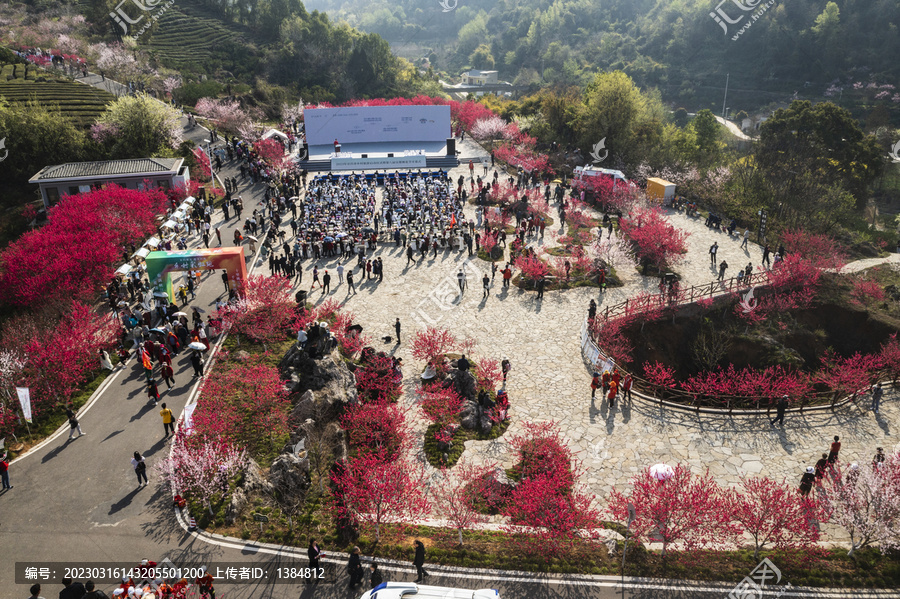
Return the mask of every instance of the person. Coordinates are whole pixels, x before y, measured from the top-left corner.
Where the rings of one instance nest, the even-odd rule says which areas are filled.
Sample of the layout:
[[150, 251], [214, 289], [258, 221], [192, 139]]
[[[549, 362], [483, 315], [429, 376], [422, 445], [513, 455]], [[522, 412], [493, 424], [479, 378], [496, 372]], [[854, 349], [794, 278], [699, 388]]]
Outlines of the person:
[[160, 397], [159, 391], [156, 382], [150, 379], [147, 384], [147, 390], [149, 399], [154, 403], [154, 406], [158, 405]]
[[135, 451], [131, 462], [137, 477], [139, 489], [141, 486], [141, 480], [143, 479], [143, 484], [146, 485], [148, 484], [146, 473], [146, 463], [144, 457], [137, 451]]
[[324, 556], [324, 554], [320, 549], [314, 538], [310, 538], [307, 554], [309, 562], [309, 566], [311, 570], [317, 570], [320, 566], [320, 558]]
[[468, 371], [471, 365], [471, 364], [466, 358], [464, 353], [457, 362], [457, 369], [462, 372]]
[[822, 453], [820, 459], [816, 462], [815, 469], [815, 478], [817, 483], [821, 484], [821, 479], [824, 477], [825, 471], [828, 465], [828, 454]]
[[593, 374], [592, 379], [590, 386], [591, 386], [592, 392], [591, 396], [592, 400], [595, 399], [596, 391], [601, 385], [601, 377], [600, 373], [595, 371]]
[[719, 271], [718, 278], [719, 281], [723, 281], [725, 273], [728, 267], [728, 263], [724, 260], [720, 263], [719, 267]]
[[327, 270], [325, 270], [322, 280], [322, 293], [323, 295], [330, 292], [330, 285], [331, 277]]
[[230, 290], [229, 281], [227, 270], [223, 270], [221, 275], [225, 288], [226, 293]]
[[776, 407], [777, 411], [776, 417], [770, 422], [771, 426], [775, 426], [775, 422], [780, 422], [783, 426], [784, 422], [784, 418], [787, 405], [788, 397], [787, 395], [783, 395], [779, 400]]
[[203, 361], [198, 351], [192, 351], [190, 359], [191, 363], [194, 369], [194, 376], [203, 376]]
[[173, 412], [167, 408], [167, 404], [164, 402], [162, 405], [162, 410], [160, 411], [160, 415], [163, 421], [165, 434], [164, 433], [164, 438], [168, 436], [170, 433], [174, 433], [174, 419]]
[[101, 590], [95, 588], [95, 583], [89, 579], [85, 584], [85, 588], [86, 592], [82, 599], [107, 599], [107, 595]]
[[163, 378], [167, 385], [167, 389], [171, 389], [174, 383], [174, 372], [171, 364], [166, 362], [161, 362], [161, 374]]
[[831, 445], [829, 453], [827, 459], [828, 465], [833, 466], [837, 462], [838, 456], [841, 446], [839, 436], [834, 436], [834, 440]]
[[714, 267], [716, 263], [716, 254], [718, 249], [718, 245], [715, 241], [710, 248], [709, 252], [711, 259], [711, 265]]
[[537, 300], [543, 300], [545, 285], [546, 285], [544, 277], [540, 277], [537, 282]]
[[78, 431], [79, 437], [84, 434], [81, 428], [75, 412], [70, 407], [66, 407], [66, 413], [70, 427], [69, 441], [70, 439], [71, 441], [76, 430]]
[[631, 390], [633, 383], [633, 378], [631, 374], [627, 373], [624, 378], [622, 382], [623, 400], [631, 401]]
[[457, 274], [458, 283], [461, 294], [464, 292], [466, 280], [466, 275], [461, 268]]
[[344, 269], [345, 271], [343, 264], [338, 264], [336, 268], [339, 280], [339, 284], [343, 283], [344, 279]]
[[597, 305], [595, 299], [591, 299], [589, 303], [588, 318], [589, 320], [593, 320], [596, 316], [597, 309]]
[[297, 339], [298, 345], [300, 349], [304, 349], [308, 340], [308, 335], [305, 329], [301, 327], [298, 332]]
[[803, 475], [802, 474], [799, 490], [801, 495], [805, 497], [809, 495], [811, 491], [813, 483], [815, 480], [815, 469], [812, 467], [807, 467]]
[[30, 587], [30, 591], [31, 595], [29, 599], [46, 599], [40, 595], [41, 589], [41, 584], [35, 584]]
[[206, 566], [201, 566], [201, 576], [197, 577], [195, 582], [198, 586], [198, 590], [201, 597], [207, 596], [211, 599], [215, 599], [214, 580], [210, 573], [207, 570]]
[[763, 251], [761, 262], [764, 266], [769, 267], [770, 265], [770, 254], [771, 250], [769, 245], [765, 243]]
[[489, 297], [489, 292], [490, 280], [489, 276], [485, 273], [482, 280], [483, 286], [483, 298]]
[[83, 584], [70, 578], [65, 578], [61, 580], [64, 588], [59, 594], [59, 599], [80, 599], [85, 595], [86, 591]]
[[873, 459], [873, 465], [876, 467], [880, 467], [884, 463], [885, 459], [884, 451], [882, 447], [877, 447], [875, 455]]
[[883, 396], [883, 390], [882, 385], [880, 382], [873, 386], [871, 391], [872, 397], [872, 411], [877, 414], [879, 413], [881, 400]]
[[110, 371], [115, 370], [111, 362], [109, 355], [106, 351], [101, 349], [99, 351], [100, 359], [100, 363], [101, 367]]
[[346, 277], [348, 286], [348, 296], [352, 291], [355, 295], [356, 292], [353, 280], [353, 272], [351, 268], [347, 273]]
[[10, 482], [8, 470], [9, 469], [8, 454], [4, 452], [4, 454], [0, 460], [0, 479], [2, 479], [2, 490], [11, 489], [13, 488]]
[[361, 564], [360, 551], [359, 547], [355, 546], [350, 555], [348, 563], [349, 583], [349, 587], [354, 587], [362, 583], [364, 575], [364, 570]]
[[745, 229], [743, 236], [743, 240], [739, 248], [743, 248], [747, 247], [748, 241], [750, 236], [750, 232], [749, 229]]
[[416, 539], [414, 542], [415, 552], [413, 563], [415, 565], [417, 572], [417, 578], [415, 582], [419, 583], [424, 581], [424, 578], [429, 574], [424, 570], [425, 552], [424, 544], [420, 540]]
[[370, 583], [372, 589], [383, 583], [383, 577], [380, 570], [378, 568], [378, 564], [373, 562], [370, 566]]
[[504, 384], [505, 384], [509, 373], [511, 370], [511, 364], [508, 358], [504, 356], [501, 362], [501, 372], [502, 370]]

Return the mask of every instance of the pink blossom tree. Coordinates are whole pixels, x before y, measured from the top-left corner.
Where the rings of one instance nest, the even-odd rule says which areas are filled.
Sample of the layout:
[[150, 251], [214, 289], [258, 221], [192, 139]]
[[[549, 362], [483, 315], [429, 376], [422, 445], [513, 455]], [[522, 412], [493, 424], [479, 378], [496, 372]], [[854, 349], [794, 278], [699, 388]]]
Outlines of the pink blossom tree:
[[857, 550], [878, 543], [883, 553], [900, 548], [900, 462], [897, 454], [888, 456], [884, 462], [864, 463], [856, 469], [839, 469], [834, 477], [828, 477], [828, 488], [827, 499], [832, 521], [844, 528], [850, 537], [851, 545], [849, 556]]
[[442, 468], [440, 480], [431, 488], [433, 503], [438, 515], [446, 519], [458, 532], [459, 545], [462, 546], [464, 542], [463, 532], [478, 524], [486, 521], [487, 517], [478, 510], [477, 503], [480, 497], [478, 491], [478, 483], [491, 473], [496, 467], [492, 465], [486, 465], [478, 466], [464, 462], [456, 465], [452, 471]]
[[437, 369], [441, 368], [444, 357], [449, 353], [458, 350], [459, 342], [455, 336], [446, 329], [435, 327], [429, 327], [424, 330], [420, 330], [415, 333], [412, 344], [412, 355], [418, 360], [430, 363]]
[[744, 477], [740, 488], [728, 490], [724, 495], [733, 518], [752, 539], [754, 546], [754, 559], [758, 561], [760, 551], [770, 545], [781, 550], [809, 547], [817, 542], [821, 535], [819, 523], [827, 520], [825, 512], [815, 500], [800, 495], [795, 489], [784, 482], [778, 482], [766, 477]]
[[246, 464], [247, 457], [245, 452], [228, 443], [216, 440], [206, 440], [199, 443], [178, 431], [170, 455], [158, 464], [158, 470], [162, 479], [169, 484], [175, 493], [192, 497], [202, 502], [207, 507], [209, 514], [213, 516], [212, 499], [217, 494], [224, 496], [228, 479], [240, 472]]
[[219, 129], [233, 133], [238, 133], [240, 128], [245, 127], [250, 120], [248, 113], [242, 109], [238, 101], [220, 100], [209, 98], [201, 98], [196, 104], [195, 109], [198, 114], [214, 122]]
[[285, 339], [289, 332], [289, 324], [296, 304], [291, 294], [292, 287], [289, 280], [281, 276], [251, 275], [241, 292], [243, 297], [233, 301], [217, 312], [217, 316], [222, 319], [223, 325], [230, 328], [237, 335], [244, 335], [254, 342], [266, 344]]

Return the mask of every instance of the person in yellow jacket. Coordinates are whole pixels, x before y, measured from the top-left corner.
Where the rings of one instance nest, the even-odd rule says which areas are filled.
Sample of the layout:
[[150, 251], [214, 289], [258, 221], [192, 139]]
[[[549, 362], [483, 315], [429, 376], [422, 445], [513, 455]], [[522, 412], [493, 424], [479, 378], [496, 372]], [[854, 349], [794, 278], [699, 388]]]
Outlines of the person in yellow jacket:
[[166, 403], [164, 402], [160, 411], [160, 416], [162, 417], [165, 431], [164, 438], [169, 436], [170, 432], [174, 434], [174, 416], [172, 411], [168, 409]]

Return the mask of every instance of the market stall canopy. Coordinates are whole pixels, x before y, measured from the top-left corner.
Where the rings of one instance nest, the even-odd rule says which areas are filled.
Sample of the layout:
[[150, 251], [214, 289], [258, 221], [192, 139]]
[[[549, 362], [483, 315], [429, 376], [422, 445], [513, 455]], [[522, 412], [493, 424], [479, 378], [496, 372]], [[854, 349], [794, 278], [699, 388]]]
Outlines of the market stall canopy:
[[147, 247], [142, 247], [136, 251], [132, 255], [132, 257], [135, 257], [146, 258], [148, 254], [149, 254], [151, 250]]
[[268, 139], [274, 137], [278, 137], [286, 141], [289, 139], [287, 135], [275, 129], [269, 129], [262, 135], [262, 139]]
[[159, 246], [161, 242], [160, 239], [154, 236], [147, 240], [145, 244], [146, 247], [155, 247]]
[[116, 275], [127, 275], [134, 268], [129, 264], [122, 264], [116, 271]]
[[170, 219], [171, 220], [166, 221], [162, 226], [162, 228], [165, 228], [176, 229], [178, 225], [175, 221]]

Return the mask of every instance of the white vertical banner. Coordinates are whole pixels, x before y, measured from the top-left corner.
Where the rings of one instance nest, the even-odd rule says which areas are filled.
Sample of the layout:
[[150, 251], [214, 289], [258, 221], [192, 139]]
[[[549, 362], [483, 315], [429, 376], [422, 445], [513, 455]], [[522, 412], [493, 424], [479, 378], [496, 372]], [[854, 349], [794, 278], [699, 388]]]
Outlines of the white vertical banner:
[[182, 427], [185, 433], [186, 434], [190, 434], [193, 428], [192, 415], [197, 405], [198, 404], [194, 403], [185, 406], [183, 413], [183, 420]]
[[30, 394], [29, 388], [16, 387], [16, 391], [20, 402], [25, 420], [30, 424], [32, 421], [32, 416]]

